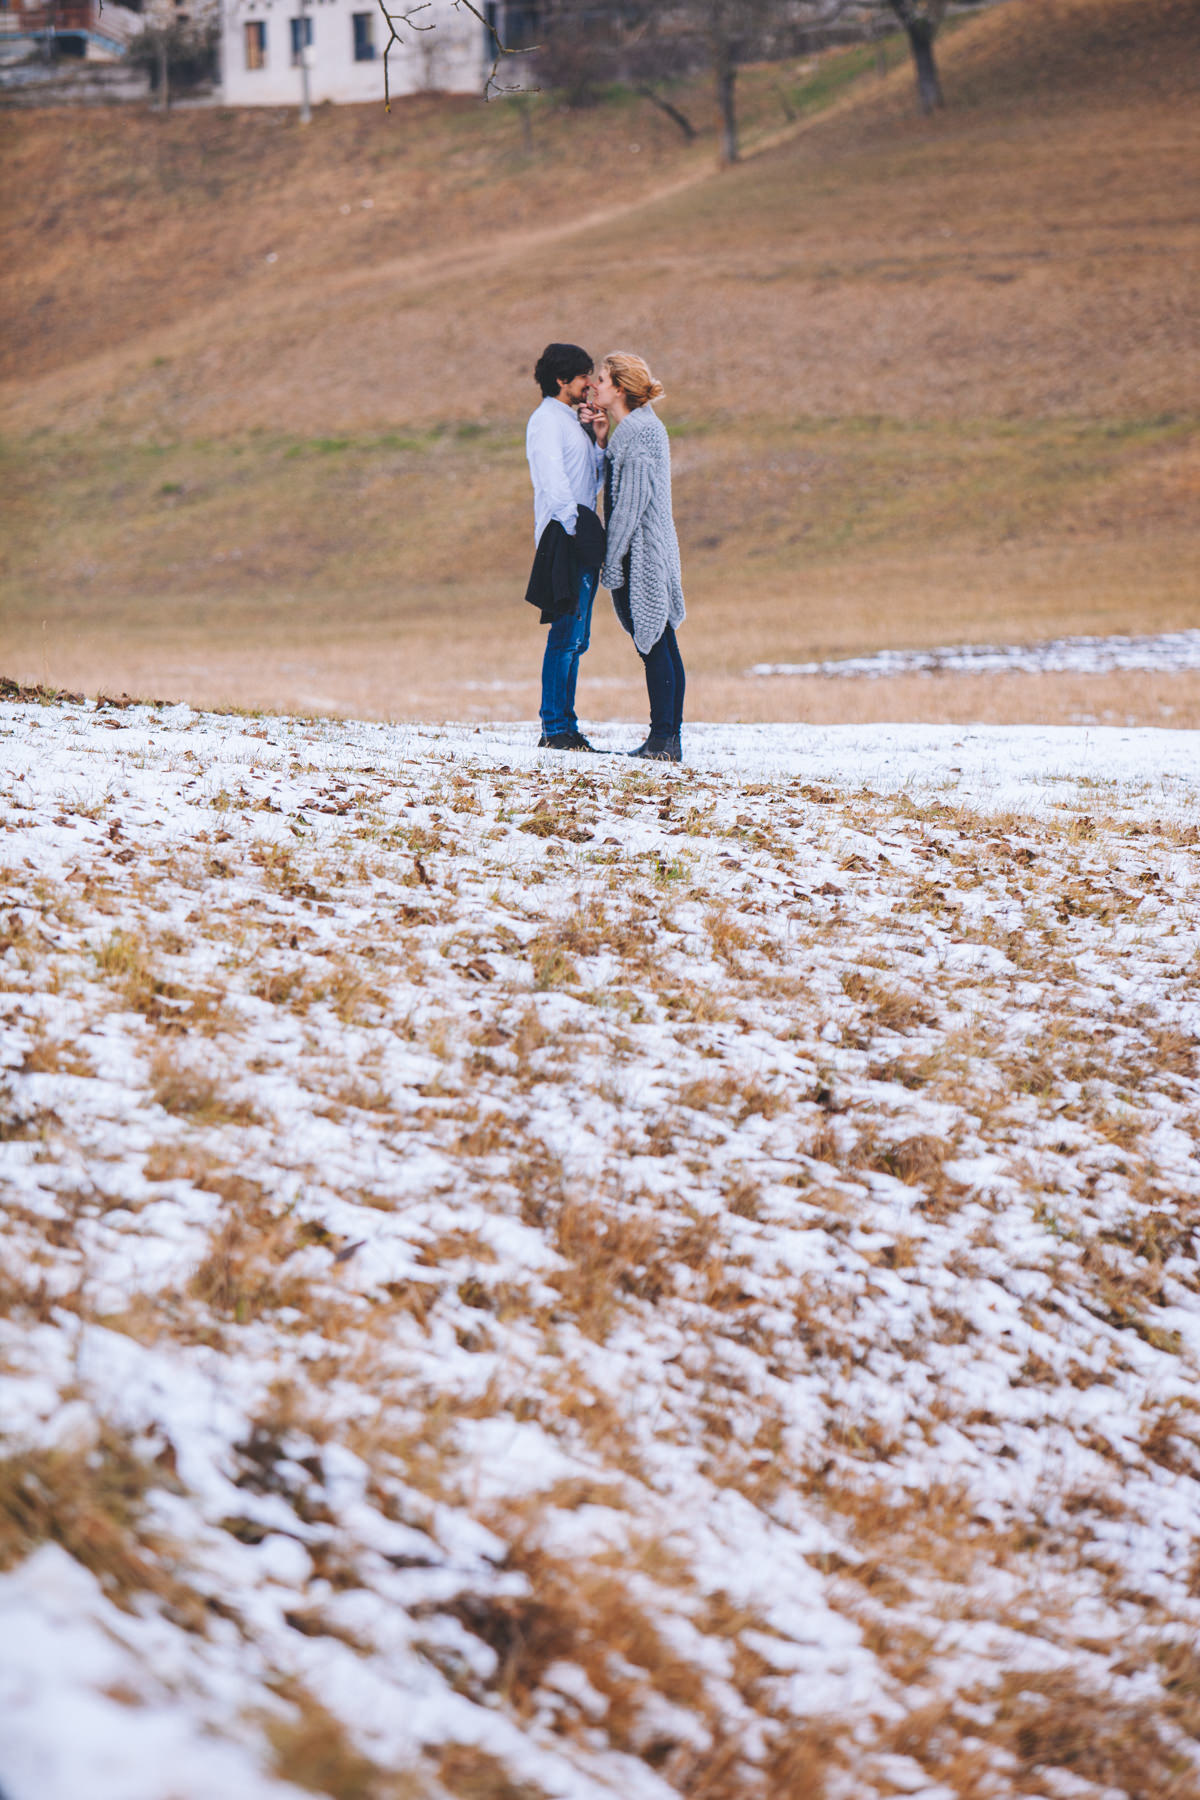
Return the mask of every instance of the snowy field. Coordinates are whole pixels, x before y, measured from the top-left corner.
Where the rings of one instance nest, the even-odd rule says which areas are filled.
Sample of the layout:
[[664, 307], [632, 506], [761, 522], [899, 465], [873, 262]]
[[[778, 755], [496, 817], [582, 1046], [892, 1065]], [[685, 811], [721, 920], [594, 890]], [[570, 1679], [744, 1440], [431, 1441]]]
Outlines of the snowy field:
[[1195, 1800], [1200, 1793], [1200, 1063], [1200, 746], [1183, 731], [695, 726], [683, 770], [537, 754], [531, 728], [392, 727], [130, 707], [7, 705], [0, 714], [0, 1184], [0, 1792], [12, 1800], [662, 1800], [1005, 1800]]

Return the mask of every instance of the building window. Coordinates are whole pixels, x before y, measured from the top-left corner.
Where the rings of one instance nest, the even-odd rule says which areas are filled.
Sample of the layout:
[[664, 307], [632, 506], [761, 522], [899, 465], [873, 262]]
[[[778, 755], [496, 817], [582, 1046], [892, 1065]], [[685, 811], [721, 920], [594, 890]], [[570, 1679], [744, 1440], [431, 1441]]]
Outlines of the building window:
[[511, 51], [519, 51], [533, 47], [537, 42], [539, 35], [540, 7], [536, 4], [495, 3], [489, 0], [482, 11], [487, 27], [486, 37], [490, 56], [495, 48], [494, 32], [498, 35], [505, 48]]
[[299, 66], [303, 50], [313, 44], [313, 19], [306, 14], [290, 20], [291, 44], [291, 63], [293, 67]]
[[265, 21], [249, 21], [244, 27], [245, 65], [248, 71], [263, 69], [266, 65], [267, 26]]
[[352, 14], [354, 53], [354, 61], [359, 62], [370, 61], [375, 59], [374, 28], [374, 14], [366, 12]]

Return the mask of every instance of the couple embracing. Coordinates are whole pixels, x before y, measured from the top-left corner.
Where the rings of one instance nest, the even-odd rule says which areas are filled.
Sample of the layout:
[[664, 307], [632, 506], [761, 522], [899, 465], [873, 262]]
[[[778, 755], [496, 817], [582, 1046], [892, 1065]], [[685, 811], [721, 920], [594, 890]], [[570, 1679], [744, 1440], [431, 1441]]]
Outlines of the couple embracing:
[[[650, 708], [649, 736], [631, 755], [650, 760], [680, 763], [685, 674], [674, 631], [685, 616], [678, 543], [672, 514], [669, 441], [651, 403], [664, 393], [641, 357], [617, 351], [604, 358], [597, 373], [587, 352], [575, 344], [549, 344], [533, 371], [544, 398], [529, 420], [526, 447], [534, 491], [536, 555], [526, 597], [550, 626], [542, 665], [541, 748], [590, 752], [594, 748], [580, 731], [575, 710], [575, 691], [580, 659], [589, 644], [592, 606], [599, 583], [609, 589], [619, 622], [631, 637], [644, 665]], [[595, 509], [599, 489], [604, 489], [604, 525]]]

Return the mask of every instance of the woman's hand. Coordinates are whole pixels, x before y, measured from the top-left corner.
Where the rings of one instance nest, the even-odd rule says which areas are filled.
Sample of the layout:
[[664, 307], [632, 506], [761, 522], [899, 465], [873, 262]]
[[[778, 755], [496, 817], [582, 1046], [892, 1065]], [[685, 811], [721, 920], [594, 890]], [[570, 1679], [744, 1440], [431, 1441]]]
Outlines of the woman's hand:
[[607, 413], [601, 408], [585, 402], [579, 409], [580, 422], [586, 426], [591, 426], [597, 445], [602, 448], [606, 446], [609, 430], [609, 421]]

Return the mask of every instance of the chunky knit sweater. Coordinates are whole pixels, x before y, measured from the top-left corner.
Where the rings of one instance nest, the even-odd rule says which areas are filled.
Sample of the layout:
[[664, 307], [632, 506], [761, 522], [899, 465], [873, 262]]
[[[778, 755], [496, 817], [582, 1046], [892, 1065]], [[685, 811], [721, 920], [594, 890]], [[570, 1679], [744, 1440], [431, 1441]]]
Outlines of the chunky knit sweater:
[[611, 501], [607, 521], [607, 552], [602, 581], [612, 593], [626, 585], [625, 561], [628, 556], [628, 606], [637, 650], [646, 654], [661, 637], [667, 624], [678, 626], [685, 617], [679, 548], [672, 513], [670, 454], [667, 430], [649, 403], [631, 412], [617, 424], [609, 444]]

